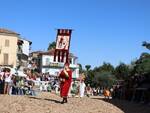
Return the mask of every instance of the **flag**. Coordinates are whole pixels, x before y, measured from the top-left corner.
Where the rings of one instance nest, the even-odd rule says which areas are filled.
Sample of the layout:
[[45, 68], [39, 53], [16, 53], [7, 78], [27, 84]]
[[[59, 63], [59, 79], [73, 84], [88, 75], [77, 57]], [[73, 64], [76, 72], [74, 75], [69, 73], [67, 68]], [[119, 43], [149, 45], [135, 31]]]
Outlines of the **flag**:
[[72, 30], [70, 29], [57, 29], [56, 45], [54, 56], [54, 60], [56, 63], [56, 56], [58, 56], [58, 57], [57, 61], [60, 62], [64, 62], [64, 57], [65, 59], [66, 57], [65, 61], [66, 60], [65, 62], [68, 63], [69, 50], [70, 46], [71, 36]]

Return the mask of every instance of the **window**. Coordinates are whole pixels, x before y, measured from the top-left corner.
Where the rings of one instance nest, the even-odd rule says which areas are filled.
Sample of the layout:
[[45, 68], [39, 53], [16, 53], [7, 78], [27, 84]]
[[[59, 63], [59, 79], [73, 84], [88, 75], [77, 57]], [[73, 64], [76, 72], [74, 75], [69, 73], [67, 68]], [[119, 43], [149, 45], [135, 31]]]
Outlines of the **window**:
[[70, 64], [72, 64], [72, 58], [70, 58], [69, 61]]
[[46, 58], [46, 65], [50, 65], [50, 59], [48, 58]]
[[5, 47], [9, 47], [9, 40], [6, 39], [5, 42]]
[[8, 65], [8, 61], [9, 55], [6, 53], [4, 53], [4, 65]]
[[45, 73], [49, 72], [49, 68], [46, 68], [45, 71]]

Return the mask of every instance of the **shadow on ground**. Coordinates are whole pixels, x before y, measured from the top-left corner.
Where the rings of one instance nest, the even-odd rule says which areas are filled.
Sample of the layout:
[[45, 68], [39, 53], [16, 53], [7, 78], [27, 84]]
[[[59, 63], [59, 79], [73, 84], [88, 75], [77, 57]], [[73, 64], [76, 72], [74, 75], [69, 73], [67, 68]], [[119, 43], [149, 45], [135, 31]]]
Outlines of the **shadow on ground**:
[[61, 102], [57, 100], [51, 99], [43, 99], [49, 101], [50, 101], [61, 104]]
[[93, 98], [91, 99], [101, 100], [114, 105], [120, 109], [125, 113], [150, 113], [150, 105], [146, 104], [137, 103], [124, 100], [115, 99], [111, 99], [97, 98]]
[[61, 101], [56, 100], [52, 99], [48, 99], [44, 98], [45, 99], [41, 98], [34, 97], [30, 97], [28, 98], [39, 100], [44, 100], [53, 102], [61, 104]]

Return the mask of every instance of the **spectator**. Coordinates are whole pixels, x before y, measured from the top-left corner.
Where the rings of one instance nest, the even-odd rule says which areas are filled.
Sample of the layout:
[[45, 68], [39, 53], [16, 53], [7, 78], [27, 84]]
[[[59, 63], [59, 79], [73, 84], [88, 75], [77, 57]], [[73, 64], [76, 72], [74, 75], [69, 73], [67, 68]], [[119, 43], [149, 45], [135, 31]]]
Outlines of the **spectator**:
[[86, 93], [89, 98], [92, 93], [92, 90], [90, 86], [90, 84], [88, 84], [88, 86], [86, 88]]
[[11, 83], [11, 76], [10, 71], [12, 71], [8, 68], [5, 68], [4, 73], [4, 94], [9, 94], [10, 87]]
[[84, 97], [85, 89], [86, 86], [83, 79], [82, 81], [81, 79], [80, 83], [79, 88], [80, 86], [79, 90], [80, 89], [79, 93], [80, 91], [80, 97]]

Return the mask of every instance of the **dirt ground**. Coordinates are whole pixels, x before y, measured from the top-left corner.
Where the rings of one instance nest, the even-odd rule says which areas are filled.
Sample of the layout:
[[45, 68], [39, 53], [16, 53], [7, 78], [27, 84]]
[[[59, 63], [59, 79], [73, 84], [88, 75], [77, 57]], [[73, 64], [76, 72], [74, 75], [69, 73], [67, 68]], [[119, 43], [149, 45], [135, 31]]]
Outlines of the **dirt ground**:
[[87, 98], [89, 97], [79, 98], [69, 98], [68, 101], [70, 101], [66, 104], [62, 104], [60, 103], [61, 99], [60, 97], [54, 94], [50, 93], [42, 93], [35, 97], [25, 96], [14, 96], [4, 95], [0, 95], [0, 113], [150, 113], [150, 107], [149, 105], [137, 104], [126, 101], [114, 100], [104, 100], [103, 98], [99, 97], [93, 97]]

